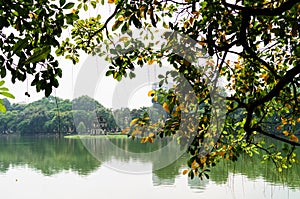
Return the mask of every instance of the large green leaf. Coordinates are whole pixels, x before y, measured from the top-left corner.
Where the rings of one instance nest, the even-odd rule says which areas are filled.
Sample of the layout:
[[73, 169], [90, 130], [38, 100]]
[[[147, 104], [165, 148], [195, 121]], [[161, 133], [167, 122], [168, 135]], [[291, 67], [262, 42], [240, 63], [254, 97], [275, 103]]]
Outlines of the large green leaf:
[[68, 3], [62, 8], [65, 9], [70, 9], [74, 7], [75, 3]]
[[9, 98], [15, 99], [14, 95], [10, 94], [12, 93], [4, 92], [0, 92], [0, 95], [2, 95]]
[[60, 6], [61, 6], [65, 5], [66, 1], [67, 0], [60, 0]]
[[26, 60], [24, 64], [36, 63], [44, 60], [47, 58], [51, 51], [51, 46], [46, 46], [42, 48], [37, 50], [37, 51]]
[[0, 87], [0, 90], [3, 91], [8, 91], [9, 89], [5, 87]]
[[1, 103], [0, 104], [0, 112], [6, 112], [6, 110], [5, 106]]
[[28, 43], [26, 39], [21, 39], [14, 45], [13, 50], [14, 54], [15, 53], [25, 47]]

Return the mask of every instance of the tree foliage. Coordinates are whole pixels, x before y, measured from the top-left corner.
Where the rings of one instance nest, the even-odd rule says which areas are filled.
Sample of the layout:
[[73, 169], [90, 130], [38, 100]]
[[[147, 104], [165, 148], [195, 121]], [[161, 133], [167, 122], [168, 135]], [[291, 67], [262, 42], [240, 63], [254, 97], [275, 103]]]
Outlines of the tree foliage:
[[77, 131], [80, 133], [86, 133], [86, 131], [87, 131], [84, 123], [82, 122], [80, 122], [77, 128]]
[[[9, 94], [9, 89], [5, 87], [3, 87], [3, 86], [5, 82], [6, 81], [2, 80], [0, 82], [0, 95], [10, 98], [14, 99], [15, 98], [14, 95], [13, 96], [10, 92]], [[5, 99], [0, 99], [0, 112], [6, 112], [6, 108], [5, 104], [7, 102], [3, 100]]]
[[62, 76], [62, 71], [60, 67], [58, 67], [58, 62], [54, 57], [52, 51], [60, 45], [59, 38], [68, 24], [72, 24], [74, 20], [78, 19], [78, 14], [69, 11], [75, 5], [62, 0], [58, 3], [43, 0], [37, 1], [30, 0], [15, 1], [5, 0], [0, 2], [0, 22], [1, 26], [0, 33], [0, 43], [1, 47], [0, 60], [0, 75], [3, 79], [9, 71], [12, 78], [11, 80], [14, 84], [15, 80], [24, 81], [28, 75], [33, 75], [35, 79], [31, 82], [31, 86], [35, 86], [37, 91], [45, 91], [45, 95], [48, 96], [52, 93], [52, 87], [58, 87], [59, 84], [57, 78]]
[[[86, 96], [82, 96], [71, 101], [53, 97], [52, 95], [47, 98], [45, 97], [40, 100], [27, 104], [10, 104], [7, 99], [4, 100], [7, 108], [7, 113], [0, 113], [0, 134], [11, 134], [18, 133], [22, 135], [51, 134], [73, 134], [78, 132], [83, 133], [88, 133], [87, 128], [91, 129], [93, 124], [92, 123], [96, 112], [106, 120], [109, 131], [115, 132], [117, 127], [110, 109], [107, 109], [93, 99]], [[87, 110], [85, 104], [88, 100], [93, 105], [97, 104], [93, 110]], [[75, 110], [72, 105], [76, 104], [77, 108]]]
[[[165, 46], [157, 51], [154, 46], [142, 46], [143, 41], [134, 43], [142, 45], [134, 46], [124, 38], [121, 42], [125, 45], [116, 46], [117, 51], [109, 50], [113, 57], [110, 68], [106, 74], [111, 75], [118, 80], [127, 75], [134, 77], [132, 69], [155, 62], [161, 63], [164, 57], [187, 80], [197, 97], [197, 105], [201, 110], [198, 115], [199, 125], [189, 126], [187, 133], [178, 131], [179, 123], [189, 123], [181, 116], [185, 109], [185, 104], [181, 104], [174, 95], [176, 89], [166, 91], [162, 88], [156, 91], [153, 97], [168, 112], [169, 118], [155, 136], [179, 135], [181, 144], [189, 143], [188, 151], [190, 155], [188, 176], [201, 176], [221, 158], [235, 161], [241, 153], [258, 154], [265, 160], [271, 159], [280, 171], [291, 166], [296, 161], [294, 151], [298, 145], [297, 126], [300, 122], [299, 105], [300, 42], [299, 38], [300, 30], [299, 18], [300, 14], [300, 5], [298, 0], [251, 0], [237, 1], [221, 0], [184, 0], [152, 0], [140, 1], [136, 0], [78, 1], [74, 10], [68, 10], [76, 5], [60, 0], [59, 5], [45, 1], [34, 2], [30, 1], [20, 1], [9, 4], [4, 1], [0, 3], [2, 28], [1, 37], [1, 77], [5, 76], [7, 69], [11, 73], [13, 82], [17, 79], [24, 81], [28, 73], [36, 76], [32, 84], [39, 90], [45, 90], [46, 95], [50, 94], [53, 86], [58, 87], [57, 77], [61, 77], [61, 71], [51, 49], [56, 49], [56, 54], [64, 56], [76, 63], [79, 59], [80, 50], [90, 54], [104, 54], [98, 44], [106, 46], [114, 33], [130, 36], [135, 29], [146, 29], [152, 27], [173, 31], [192, 38], [195, 43], [201, 45], [214, 60], [207, 63], [207, 67], [219, 72], [213, 81], [218, 83], [218, 79], [226, 80], [226, 97], [223, 101], [226, 105], [226, 116], [224, 128], [220, 130], [218, 140], [213, 144], [210, 152], [204, 155], [200, 153], [212, 119], [212, 101], [210, 97], [211, 91], [194, 64], [173, 52]], [[79, 20], [79, 13], [97, 7], [105, 6], [108, 2], [113, 9], [112, 14], [103, 21], [100, 15]], [[61, 42], [57, 38], [68, 24], [72, 25], [71, 30], [71, 37]], [[276, 139], [286, 144], [282, 147], [267, 144], [263, 139]], [[19, 34], [4, 34], [5, 27], [13, 27]], [[165, 35], [169, 40], [172, 35]], [[15, 64], [14, 55], [18, 58]], [[122, 46], [127, 47], [123, 52]], [[177, 47], [181, 51], [188, 51]]]

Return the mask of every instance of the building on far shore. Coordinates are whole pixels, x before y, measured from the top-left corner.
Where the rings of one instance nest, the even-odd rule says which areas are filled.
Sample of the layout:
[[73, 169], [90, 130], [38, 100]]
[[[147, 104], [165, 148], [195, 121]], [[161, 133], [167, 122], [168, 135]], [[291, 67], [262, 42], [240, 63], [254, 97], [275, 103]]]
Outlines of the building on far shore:
[[102, 117], [100, 116], [98, 116], [94, 119], [90, 133], [92, 135], [106, 135], [107, 133], [107, 124], [106, 120]]

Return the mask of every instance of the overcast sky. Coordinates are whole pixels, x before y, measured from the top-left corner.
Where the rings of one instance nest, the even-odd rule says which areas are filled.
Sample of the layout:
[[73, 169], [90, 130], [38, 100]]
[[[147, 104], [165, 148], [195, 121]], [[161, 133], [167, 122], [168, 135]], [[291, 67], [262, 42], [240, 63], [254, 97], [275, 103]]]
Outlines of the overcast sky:
[[[137, 75], [137, 79], [133, 80], [125, 79], [119, 83], [110, 76], [106, 78], [104, 69], [108, 67], [108, 63], [103, 61], [104, 60], [98, 57], [93, 57], [85, 55], [81, 55], [79, 64], [74, 65], [69, 61], [59, 57], [59, 64], [63, 71], [63, 75], [59, 82], [60, 84], [58, 88], [53, 91], [52, 95], [65, 99], [72, 99], [81, 95], [87, 95], [99, 101], [100, 103], [109, 108], [118, 108], [122, 107], [137, 108], [143, 106], [151, 106], [151, 98], [147, 96], [148, 91], [151, 90], [154, 79], [154, 73], [145, 68], [140, 75]], [[29, 103], [40, 99], [44, 96], [44, 92], [37, 93], [35, 87], [29, 86], [33, 78], [29, 77], [25, 82], [20, 82], [18, 81], [14, 84], [11, 83], [9, 74], [5, 79], [5, 86], [9, 88], [11, 93], [17, 98], [9, 101], [16, 103]], [[29, 92], [30, 97], [26, 96], [24, 92]], [[143, 77], [146, 73], [146, 76], [151, 76], [151, 79], [147, 79], [147, 77]], [[142, 77], [143, 81], [140, 81]]]

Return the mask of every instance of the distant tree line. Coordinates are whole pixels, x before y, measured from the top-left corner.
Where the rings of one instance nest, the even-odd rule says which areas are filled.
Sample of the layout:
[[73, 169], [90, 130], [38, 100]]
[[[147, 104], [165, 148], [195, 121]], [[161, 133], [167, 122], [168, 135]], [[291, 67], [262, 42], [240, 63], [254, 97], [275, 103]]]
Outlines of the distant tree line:
[[97, 116], [101, 116], [106, 121], [107, 125], [106, 131], [113, 132], [119, 131], [129, 125], [129, 123], [133, 117], [137, 117], [140, 114], [145, 111], [145, 108], [131, 110], [127, 108], [118, 109], [114, 112], [110, 109], [104, 107], [97, 101], [87, 96], [82, 96], [73, 100], [63, 99], [56, 97], [50, 96], [47, 98], [45, 97], [37, 101], [27, 104], [12, 104], [6, 99], [4, 99], [4, 103], [7, 109], [7, 113], [0, 113], [0, 134], [5, 134], [18, 133], [23, 135], [46, 134], [71, 134], [78, 133], [78, 127], [80, 123], [80, 130], [84, 130], [86, 134], [93, 126], [93, 122], [97, 122]]

